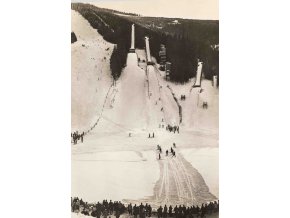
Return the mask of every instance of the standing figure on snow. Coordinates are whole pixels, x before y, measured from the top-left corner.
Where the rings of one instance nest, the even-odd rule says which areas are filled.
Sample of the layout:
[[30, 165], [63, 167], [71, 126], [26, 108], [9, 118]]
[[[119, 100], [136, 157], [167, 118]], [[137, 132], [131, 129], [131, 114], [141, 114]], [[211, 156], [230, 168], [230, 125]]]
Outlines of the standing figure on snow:
[[147, 138], [151, 138], [151, 137], [149, 132], [149, 137]]
[[132, 215], [132, 207], [131, 202], [128, 206], [128, 209], [129, 215]]
[[158, 218], [162, 218], [162, 206], [160, 206], [157, 210], [157, 214]]
[[154, 131], [152, 137], [154, 138]]
[[171, 205], [169, 207], [169, 217], [172, 217], [172, 209], [173, 209]]
[[167, 208], [166, 204], [165, 204], [163, 212], [163, 217], [166, 218], [167, 218]]
[[166, 156], [168, 156], [168, 150], [166, 150]]
[[174, 209], [175, 218], [179, 217], [178, 216], [178, 209], [177, 204]]
[[137, 218], [138, 213], [138, 209], [136, 205], [136, 203], [133, 208], [133, 212], [134, 218]]
[[151, 205], [149, 205], [148, 208], [148, 217], [151, 217], [152, 209]]
[[159, 152], [159, 161], [161, 158], [161, 154]]

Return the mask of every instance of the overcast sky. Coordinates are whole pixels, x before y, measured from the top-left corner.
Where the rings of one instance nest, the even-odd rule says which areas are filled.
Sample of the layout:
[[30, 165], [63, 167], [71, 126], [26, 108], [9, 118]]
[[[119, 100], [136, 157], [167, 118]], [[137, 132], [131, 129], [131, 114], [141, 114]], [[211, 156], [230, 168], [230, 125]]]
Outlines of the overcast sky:
[[151, 16], [174, 17], [180, 18], [201, 19], [205, 19], [218, 20], [219, 13], [218, 8], [218, 0], [72, 0], [72, 2], [84, 2], [94, 4], [100, 7], [113, 9], [125, 12], [130, 12], [140, 14], [146, 16]]

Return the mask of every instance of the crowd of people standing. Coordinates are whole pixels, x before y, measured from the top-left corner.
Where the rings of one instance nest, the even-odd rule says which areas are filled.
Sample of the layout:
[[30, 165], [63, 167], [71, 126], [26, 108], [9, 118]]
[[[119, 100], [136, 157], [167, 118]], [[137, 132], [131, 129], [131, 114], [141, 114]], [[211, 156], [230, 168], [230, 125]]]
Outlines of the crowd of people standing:
[[186, 100], [186, 96], [185, 95], [181, 95], [181, 99], [180, 97], [181, 100]]
[[82, 144], [83, 142], [84, 132], [80, 133], [82, 134], [78, 133], [78, 131], [74, 131], [76, 132], [71, 133], [71, 140], [73, 144], [77, 144], [79, 139], [80, 140]]
[[[174, 149], [173, 149], [174, 148], [176, 148], [176, 144], [174, 142], [173, 144], [173, 148], [172, 148], [171, 146], [170, 151], [170, 152], [172, 155], [172, 157], [176, 157], [176, 154]], [[158, 157], [159, 161], [161, 159], [162, 149], [160, 145], [157, 145]], [[169, 155], [169, 151], [167, 149], [165, 152], [166, 157], [167, 156]]]
[[71, 198], [71, 211], [76, 213], [80, 213], [89, 216], [100, 218], [100, 217], [105, 218], [109, 217], [113, 215], [117, 218], [126, 211], [126, 206], [119, 201], [115, 201], [113, 203], [111, 199], [109, 202], [105, 200], [104, 199], [102, 203], [98, 202], [95, 204], [89, 204], [88, 202], [84, 202], [83, 200], [76, 197], [77, 198]]
[[187, 207], [185, 205], [181, 205], [177, 206], [177, 204], [174, 208], [170, 205], [168, 208], [166, 205], [164, 207], [160, 206], [157, 210], [157, 217], [160, 218], [174, 217], [175, 218], [193, 218], [198, 217], [203, 218], [208, 214], [218, 213], [219, 211], [219, 201], [213, 201], [215, 202], [205, 203], [207, 204], [202, 204], [201, 207], [192, 205], [193, 206]]
[[133, 218], [137, 218], [139, 214], [139, 216], [140, 218], [151, 217], [152, 213], [152, 209], [151, 205], [147, 204], [147, 202], [144, 206], [142, 203], [138, 206], [135, 204], [133, 207], [131, 203], [130, 203], [127, 208], [129, 215], [133, 215], [135, 217]]
[[128, 213], [129, 217], [140, 218], [155, 216], [159, 218], [198, 218], [204, 218], [208, 215], [214, 214], [219, 212], [219, 200], [203, 204], [201, 206], [195, 205], [189, 206], [181, 205], [177, 205], [174, 207], [170, 205], [167, 208], [167, 205], [159, 206], [157, 210], [153, 210], [150, 204], [146, 203], [145, 206], [142, 202], [140, 205], [134, 205], [134, 206], [130, 203], [126, 206], [119, 201], [113, 201], [115, 202], [105, 200], [104, 199], [102, 203], [98, 202], [95, 204], [90, 204], [76, 197], [77, 198], [71, 198], [71, 211], [76, 213], [80, 213], [89, 216], [100, 218], [107, 218], [113, 216], [119, 218], [123, 214]]
[[166, 127], [166, 131], [167, 130], [170, 132], [174, 132], [175, 134], [175, 132], [179, 133], [179, 126], [174, 125], [176, 126], [172, 126], [168, 124]]

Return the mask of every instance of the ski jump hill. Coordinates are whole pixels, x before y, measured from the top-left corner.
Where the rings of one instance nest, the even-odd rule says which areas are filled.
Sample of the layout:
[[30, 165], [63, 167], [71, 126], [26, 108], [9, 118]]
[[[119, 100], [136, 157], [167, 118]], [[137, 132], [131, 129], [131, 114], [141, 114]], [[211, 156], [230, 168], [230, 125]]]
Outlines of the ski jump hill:
[[[143, 70], [138, 63], [138, 58], [143, 58], [144, 51], [138, 50], [127, 54], [127, 64], [118, 80], [113, 82], [110, 70], [110, 58], [114, 45], [105, 41], [102, 37], [79, 13], [72, 11], [72, 30], [76, 35], [78, 40], [71, 45], [72, 65], [72, 131], [85, 132], [84, 142], [72, 146], [72, 195], [80, 197], [91, 203], [105, 199], [119, 200], [125, 202], [147, 202], [156, 207], [161, 204], [199, 204], [218, 199], [218, 90], [213, 88], [210, 81], [202, 81], [201, 86], [204, 91], [201, 93], [195, 89], [191, 90], [194, 83], [190, 82], [184, 85], [175, 84], [165, 80], [163, 72], [153, 65], [149, 65]], [[176, 158], [162, 154], [161, 160], [157, 159], [156, 145], [160, 145], [164, 151], [171, 148], [173, 143], [177, 143]], [[180, 134], [173, 133], [166, 130], [167, 125], [180, 126]], [[208, 101], [209, 107], [206, 111], [201, 107], [203, 101]], [[180, 101], [180, 95], [186, 95], [186, 101]], [[155, 138], [147, 137], [154, 132]], [[179, 113], [182, 106], [182, 114]], [[183, 119], [180, 123], [180, 115]]]

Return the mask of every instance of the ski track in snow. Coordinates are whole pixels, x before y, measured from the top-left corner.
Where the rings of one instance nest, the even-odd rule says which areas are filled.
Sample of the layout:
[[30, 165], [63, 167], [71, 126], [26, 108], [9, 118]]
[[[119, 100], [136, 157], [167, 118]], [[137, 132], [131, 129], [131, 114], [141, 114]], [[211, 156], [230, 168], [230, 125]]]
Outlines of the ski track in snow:
[[142, 199], [135, 200], [131, 199], [126, 199], [125, 202], [132, 202], [136, 203], [145, 202], [151, 204], [155, 209], [160, 205], [165, 205], [163, 204], [172, 205], [184, 205], [188, 206], [193, 205], [200, 205], [207, 202], [212, 201], [218, 199], [210, 193], [208, 188], [202, 177], [198, 171], [191, 166], [189, 162], [186, 161], [180, 153], [178, 153], [177, 157], [173, 157], [169, 154], [168, 156], [164, 156], [161, 160], [158, 161], [160, 169], [160, 175], [159, 179], [156, 183], [154, 188], [154, 192], [153, 196]]
[[[173, 204], [171, 205], [180, 204], [190, 205], [195, 204], [200, 204], [209, 201], [215, 200], [217, 198], [209, 192], [205, 182], [195, 184], [193, 177], [200, 177], [201, 181], [202, 176], [195, 170], [185, 167], [186, 160], [180, 156], [182, 155], [179, 153], [177, 157], [173, 157], [169, 156], [160, 161], [160, 177], [159, 181], [155, 184], [155, 190], [158, 194], [153, 196], [158, 196], [156, 200], [159, 204]], [[207, 197], [204, 199], [205, 195]], [[186, 163], [187, 165], [190, 163]]]

